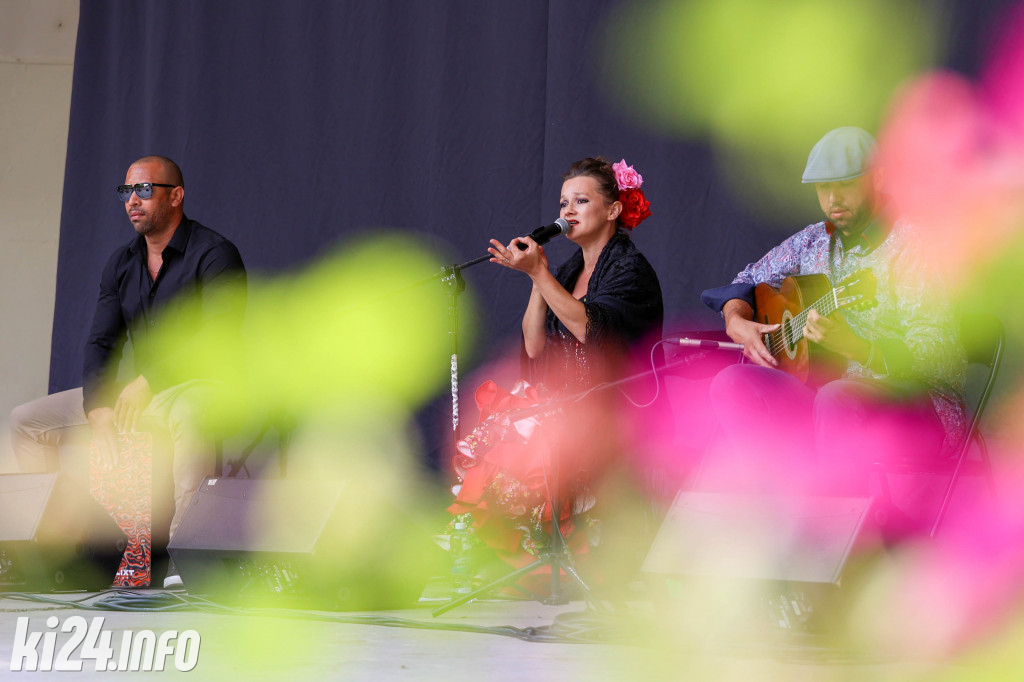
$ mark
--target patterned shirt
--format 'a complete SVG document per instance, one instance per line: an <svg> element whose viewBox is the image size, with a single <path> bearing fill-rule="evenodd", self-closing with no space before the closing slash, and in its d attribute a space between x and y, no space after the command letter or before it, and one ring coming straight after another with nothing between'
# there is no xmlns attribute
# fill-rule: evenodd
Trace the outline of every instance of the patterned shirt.
<svg viewBox="0 0 1024 682"><path fill-rule="evenodd" d="M852 246L844 247L843 241L835 237L831 223L821 222L809 226L790 237L739 273L730 286L706 291L702 297L706 303L719 311L729 298L742 298L753 305L753 288L763 282L778 288L787 276L806 274L826 274L833 285L859 270L871 269L877 281L876 305L865 309L846 309L842 314L857 334L878 344L886 361L888 375L882 375L854 361L848 363L845 376L882 379L886 377L917 380L926 388L946 432L944 454L955 453L967 430L963 400L966 378L966 359L958 335L954 315L941 284L927 274L927 268L917 243L922 237L918 227L899 221L887 234L877 223L870 225Z"/></svg>

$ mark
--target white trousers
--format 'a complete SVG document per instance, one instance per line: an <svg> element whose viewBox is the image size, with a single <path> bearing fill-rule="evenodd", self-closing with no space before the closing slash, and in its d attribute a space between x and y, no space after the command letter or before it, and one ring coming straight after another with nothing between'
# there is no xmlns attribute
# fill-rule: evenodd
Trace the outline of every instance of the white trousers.
<svg viewBox="0 0 1024 682"><path fill-rule="evenodd" d="M21 471L27 473L64 471L87 486L89 473L88 446L91 435L88 420L84 412L82 388L77 388L53 394L21 405L12 410L10 424L13 450ZM140 419L160 425L170 436L171 469L173 478L174 512L170 527L170 535L174 533L192 497L205 476L214 474L214 442L196 429L196 417L211 398L214 384L204 381L189 381L156 394ZM154 459L168 449L157 446L158 434L154 434ZM161 484L154 478L154 485Z"/></svg>

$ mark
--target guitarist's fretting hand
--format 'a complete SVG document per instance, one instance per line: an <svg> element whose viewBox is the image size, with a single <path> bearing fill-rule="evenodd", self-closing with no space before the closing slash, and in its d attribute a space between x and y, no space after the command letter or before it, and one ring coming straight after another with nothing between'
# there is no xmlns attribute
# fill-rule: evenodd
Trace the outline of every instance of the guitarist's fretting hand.
<svg viewBox="0 0 1024 682"><path fill-rule="evenodd" d="M734 342L743 344L744 348L743 353L748 359L758 365L771 368L778 367L778 362L764 345L762 335L779 329L779 324L767 324L759 323L753 320L753 310L747 302L741 299L730 299L723 308L723 313L725 320L726 333Z"/></svg>

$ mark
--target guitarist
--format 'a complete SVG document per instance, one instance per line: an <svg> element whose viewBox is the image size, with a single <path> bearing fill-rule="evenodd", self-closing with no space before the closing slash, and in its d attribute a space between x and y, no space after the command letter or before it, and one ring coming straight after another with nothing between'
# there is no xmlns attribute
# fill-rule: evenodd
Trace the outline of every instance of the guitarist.
<svg viewBox="0 0 1024 682"><path fill-rule="evenodd" d="M723 314L727 335L742 346L747 363L728 367L711 382L711 401L720 422L741 452L763 451L772 443L791 443L785 451L812 457L844 492L863 492L867 489L869 464L890 454L930 457L953 455L966 432L963 396L966 364L950 309L935 282L927 282L920 253L913 247L919 233L914 226L898 221L891 228L880 221L876 177L870 165L876 143L862 128L844 127L829 131L811 150L802 182L814 184L826 220L805 227L740 272L730 285L704 291L701 300ZM765 283L777 288L790 275L825 274L833 286L850 275L867 268L877 280L876 305L862 310L842 310L826 317L811 309L807 314L804 335L812 352L821 347L844 358L846 366L840 377L815 389L778 369L779 363L761 336L780 327L757 319L753 292L756 284ZM795 468L805 471L806 459Z"/></svg>

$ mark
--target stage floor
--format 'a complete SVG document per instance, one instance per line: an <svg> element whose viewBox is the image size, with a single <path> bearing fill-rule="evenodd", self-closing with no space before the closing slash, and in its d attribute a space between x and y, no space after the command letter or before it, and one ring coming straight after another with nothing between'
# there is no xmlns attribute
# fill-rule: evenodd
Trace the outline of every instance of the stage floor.
<svg viewBox="0 0 1024 682"><path fill-rule="evenodd" d="M338 614L324 611L278 611L264 614L242 609L236 612L80 610L69 603L135 603L140 598L121 593L71 593L39 596L53 601L42 603L0 593L0 679L150 679L157 675L184 676L191 680L443 680L448 682L522 680L552 681L657 680L866 680L949 679L947 666L941 662L865 660L827 646L813 635L765 631L762 636L737 638L708 631L681 634L662 624L651 601L626 604L611 616L598 616L581 601L556 607L526 600L478 600L436 617L430 612L444 601L422 601L416 609ZM111 669L131 667L131 658L121 650L138 649L139 666L144 666L147 637L167 640L163 657L158 646L155 661L164 660L165 671L95 672L96 659L85 654L90 641L103 645L104 632L110 635ZM42 668L47 657L47 634L52 645L51 659L83 664L83 672L10 672L13 655L21 667ZM161 590L135 591L156 605L182 594ZM72 636L93 626L99 637L73 648ZM497 632L562 640L557 642L527 641ZM443 630L447 627L478 631ZM195 665L188 673L178 669Z"/></svg>

